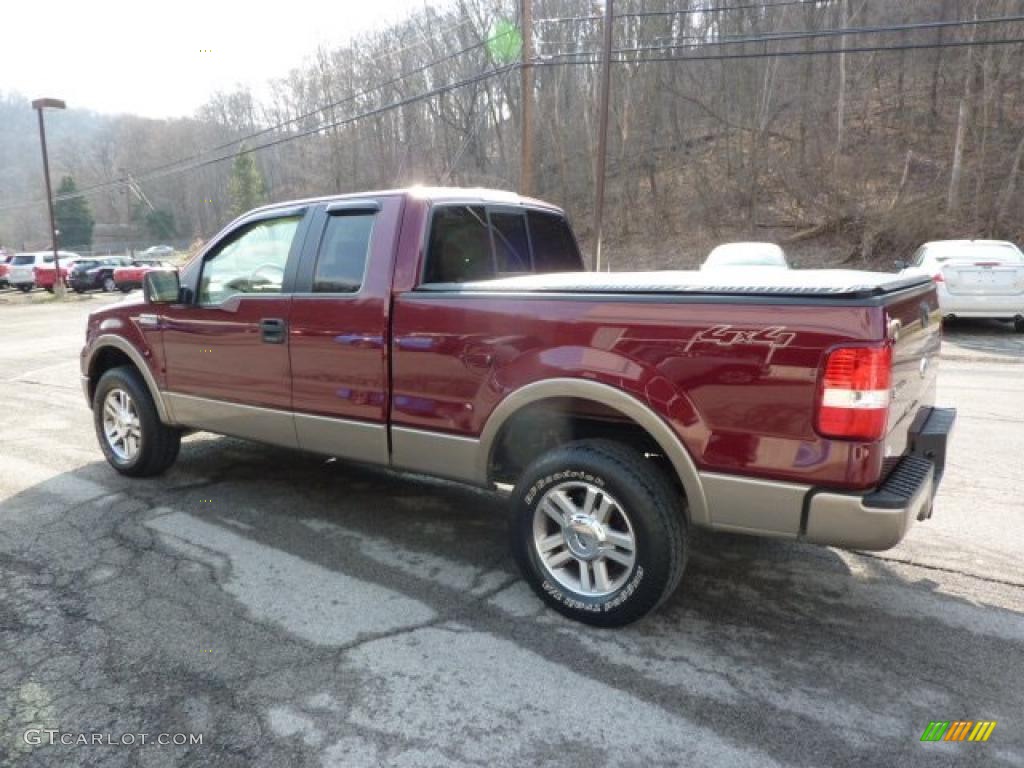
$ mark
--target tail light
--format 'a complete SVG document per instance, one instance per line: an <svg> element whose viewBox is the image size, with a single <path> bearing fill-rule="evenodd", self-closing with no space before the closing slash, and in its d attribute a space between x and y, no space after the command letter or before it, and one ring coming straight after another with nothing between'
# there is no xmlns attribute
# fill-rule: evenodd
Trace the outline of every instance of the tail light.
<svg viewBox="0 0 1024 768"><path fill-rule="evenodd" d="M836 349L828 353L821 382L817 416L817 431L824 436L847 439L878 440L885 435L891 394L892 372L892 347L887 345L880 347L852 347Z"/></svg>
<svg viewBox="0 0 1024 768"><path fill-rule="evenodd" d="M945 282L945 280L942 272L937 272L932 278L933 282L937 283L941 283Z"/></svg>

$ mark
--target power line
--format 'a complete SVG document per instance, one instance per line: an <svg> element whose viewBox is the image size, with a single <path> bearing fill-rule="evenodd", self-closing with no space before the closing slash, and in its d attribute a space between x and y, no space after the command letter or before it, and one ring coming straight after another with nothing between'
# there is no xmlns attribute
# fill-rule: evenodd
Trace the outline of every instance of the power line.
<svg viewBox="0 0 1024 768"><path fill-rule="evenodd" d="M484 47L503 35L496 35L407 71L385 81L363 89L355 93L326 104L316 109L296 116L255 132L203 150L191 156L175 160L140 172L136 177L146 180L154 173L199 160L208 155L278 131L283 128L321 114L337 107L357 100L372 93L389 87L456 58ZM124 186L130 183L127 176L102 182L82 189L72 196L57 196L54 200L66 200L120 186ZM454 27L444 31L451 31Z"/></svg>
<svg viewBox="0 0 1024 768"><path fill-rule="evenodd" d="M615 14L614 19L631 18L661 17L737 11L742 10L770 10L774 8L805 5L816 5L822 0L780 0L772 3L758 3L724 6L712 6L701 8L680 9L660 11L640 11ZM601 21L604 17L600 15L585 16L553 17L535 19L535 23L566 23L586 21Z"/></svg>
<svg viewBox="0 0 1024 768"><path fill-rule="evenodd" d="M188 165L135 176L135 181L150 181L214 165L244 155L270 148L333 128L346 125L471 85L498 76L521 66L521 62L514 62L462 80L444 85L355 115L284 136L253 147L244 148L239 151ZM96 191L96 188L89 188L57 199L67 200L86 196ZM28 203L21 203L0 207L0 212L39 204L46 201L35 201ZM127 183L120 180L108 184Z"/></svg>
<svg viewBox="0 0 1024 768"><path fill-rule="evenodd" d="M641 46L630 48L613 49L613 53L654 52L668 50L692 49L710 46L721 46L792 40L812 39L912 31L968 26L981 26L994 24L1020 22L1024 21L1023 15L967 20L953 20L867 27L857 27L806 32L785 32L739 37L732 37L722 40L713 40L657 46ZM549 58L583 55L595 55L599 52L587 51L548 54Z"/></svg>
<svg viewBox="0 0 1024 768"><path fill-rule="evenodd" d="M948 41L940 43L906 44L887 46L864 46L792 51L767 51L731 54L715 54L692 56L639 57L631 58L613 58L611 63L624 64L655 62L707 61L717 61L826 55L833 55L845 53L860 53L951 48L993 45L1024 44L1024 38L998 38L969 41ZM574 55L592 57L588 60L541 60L534 62L535 66L591 65L600 63L600 53L589 52Z"/></svg>

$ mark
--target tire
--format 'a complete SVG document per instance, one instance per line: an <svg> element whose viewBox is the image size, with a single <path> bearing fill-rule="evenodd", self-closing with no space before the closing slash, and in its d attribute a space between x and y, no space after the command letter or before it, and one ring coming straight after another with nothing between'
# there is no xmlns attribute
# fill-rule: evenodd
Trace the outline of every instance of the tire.
<svg viewBox="0 0 1024 768"><path fill-rule="evenodd" d="M121 285L117 287L122 293L126 294L132 291L134 289L130 286L126 285Z"/></svg>
<svg viewBox="0 0 1024 768"><path fill-rule="evenodd" d="M1024 333L1024 317L1018 317L1014 319L1014 328L1017 333Z"/></svg>
<svg viewBox="0 0 1024 768"><path fill-rule="evenodd" d="M654 610L674 592L685 568L688 543L683 500L659 466L623 444L607 440L586 440L566 444L543 455L524 471L512 494L512 543L514 554L527 582L544 602L565 616L594 626L619 627L637 620ZM569 500L576 527L569 526L564 500ZM588 516L586 500L591 493L593 501ZM606 520L599 519L602 508L608 510ZM627 542L633 546L631 557Z"/></svg>
<svg viewBox="0 0 1024 768"><path fill-rule="evenodd" d="M20 291L24 293L28 293L35 287L31 284L20 284L17 286Z"/></svg>
<svg viewBox="0 0 1024 768"><path fill-rule="evenodd" d="M102 290L105 292L113 292L117 287L113 277L108 275L102 278Z"/></svg>
<svg viewBox="0 0 1024 768"><path fill-rule="evenodd" d="M97 384L93 400L94 425L100 446L108 462L119 473L133 477L148 477L163 474L175 461L180 450L181 431L165 425L161 422L152 397L145 383L136 369L129 365L110 369L102 375ZM134 411L131 432L137 435L133 442L135 451L129 451L129 442L125 441L120 446L106 435L105 412L109 396L116 411L120 395L126 395L130 408Z"/></svg>
<svg viewBox="0 0 1024 768"><path fill-rule="evenodd" d="M84 288L78 287L74 287L73 289L75 293L80 294L84 294L85 290Z"/></svg>

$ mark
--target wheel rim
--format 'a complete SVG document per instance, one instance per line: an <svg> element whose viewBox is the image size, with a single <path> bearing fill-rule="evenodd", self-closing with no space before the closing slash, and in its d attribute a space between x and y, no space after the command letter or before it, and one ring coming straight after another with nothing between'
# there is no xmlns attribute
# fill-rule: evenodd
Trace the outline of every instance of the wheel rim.
<svg viewBox="0 0 1024 768"><path fill-rule="evenodd" d="M141 446L141 423L133 400L128 393L120 389L112 389L106 395L103 405L103 428L107 444L113 454L122 462L130 462L135 459Z"/></svg>
<svg viewBox="0 0 1024 768"><path fill-rule="evenodd" d="M108 292L113 291L116 285L112 278L106 278L104 281L104 287Z"/></svg>
<svg viewBox="0 0 1024 768"><path fill-rule="evenodd" d="M563 587L585 597L599 597L611 594L623 586L632 572L636 558L636 541L631 523L621 504L610 494L598 486L587 482L571 481L554 486L544 494L535 509L533 524L533 543L535 552L545 572Z"/></svg>

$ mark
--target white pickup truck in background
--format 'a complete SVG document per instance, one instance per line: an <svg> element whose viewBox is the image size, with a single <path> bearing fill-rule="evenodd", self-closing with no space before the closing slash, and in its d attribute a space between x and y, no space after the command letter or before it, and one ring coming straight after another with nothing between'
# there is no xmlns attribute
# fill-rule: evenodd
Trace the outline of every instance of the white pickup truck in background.
<svg viewBox="0 0 1024 768"><path fill-rule="evenodd" d="M909 265L901 265L905 274L928 274L936 284L941 312L947 318L988 318L1013 321L1016 331L1024 333L1024 253L1012 242L985 240L952 240L925 243L915 254Z"/></svg>

